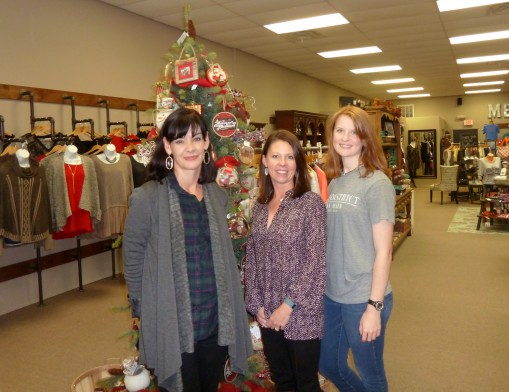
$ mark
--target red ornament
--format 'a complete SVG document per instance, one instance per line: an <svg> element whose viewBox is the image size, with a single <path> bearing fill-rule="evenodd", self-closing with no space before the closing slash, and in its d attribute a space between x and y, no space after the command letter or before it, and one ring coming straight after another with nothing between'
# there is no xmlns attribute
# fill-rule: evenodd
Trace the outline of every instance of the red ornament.
<svg viewBox="0 0 509 392"><path fill-rule="evenodd" d="M206 73L207 78L209 82L213 84L213 85L222 86L226 85L226 84L228 80L228 76L227 74L222 68L219 64L213 64L211 65L210 65Z"/></svg>
<svg viewBox="0 0 509 392"><path fill-rule="evenodd" d="M220 112L215 115L212 121L212 128L217 135L223 138L230 137L236 132L237 128L237 121L236 117L232 113L226 112Z"/></svg>

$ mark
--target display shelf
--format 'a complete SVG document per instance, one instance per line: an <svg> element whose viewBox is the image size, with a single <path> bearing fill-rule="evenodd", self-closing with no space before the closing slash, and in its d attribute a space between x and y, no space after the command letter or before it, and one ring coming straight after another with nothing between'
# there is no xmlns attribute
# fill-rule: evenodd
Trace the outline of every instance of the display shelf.
<svg viewBox="0 0 509 392"><path fill-rule="evenodd" d="M317 146L317 143L321 143L322 147L326 145L325 135L327 115L326 115L295 110L276 110L275 115L274 122L276 129L285 129L297 135L304 148L309 140L311 146Z"/></svg>
<svg viewBox="0 0 509 392"><path fill-rule="evenodd" d="M414 202L412 189L406 189L404 192L396 197L395 210L396 221L394 230L393 241L393 251L395 251L403 242L407 237L412 235L413 231L413 206Z"/></svg>
<svg viewBox="0 0 509 392"><path fill-rule="evenodd" d="M382 142L382 147L386 155L388 167L393 167L402 168L402 151L398 142L401 136L401 126L398 119L395 114L389 111L384 107L366 107L365 109L374 127Z"/></svg>

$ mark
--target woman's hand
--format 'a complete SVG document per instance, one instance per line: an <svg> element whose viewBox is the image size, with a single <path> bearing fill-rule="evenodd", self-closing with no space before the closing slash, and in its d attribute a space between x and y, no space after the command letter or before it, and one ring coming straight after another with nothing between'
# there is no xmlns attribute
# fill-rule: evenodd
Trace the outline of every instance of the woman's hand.
<svg viewBox="0 0 509 392"><path fill-rule="evenodd" d="M291 313L293 312L292 308L285 303L283 303L277 308L276 308L267 321L267 327L271 328L277 331L285 328L288 323L290 319Z"/></svg>
<svg viewBox="0 0 509 392"><path fill-rule="evenodd" d="M381 313L372 306L368 304L368 307L364 313L361 319L359 328L359 332L361 336L362 342L369 342L373 341L380 336L381 332Z"/></svg>
<svg viewBox="0 0 509 392"><path fill-rule="evenodd" d="M264 310L264 307L261 307L258 311L256 317L256 319L258 323L261 327L263 327L267 328L267 321Z"/></svg>

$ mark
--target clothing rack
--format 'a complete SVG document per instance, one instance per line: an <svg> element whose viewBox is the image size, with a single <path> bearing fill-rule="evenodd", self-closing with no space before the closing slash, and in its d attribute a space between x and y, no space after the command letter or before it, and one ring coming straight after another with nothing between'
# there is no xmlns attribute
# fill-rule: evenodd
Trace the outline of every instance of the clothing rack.
<svg viewBox="0 0 509 392"><path fill-rule="evenodd" d="M32 91L22 90L20 93L20 97L22 98L27 95L29 96L30 104L30 116L31 130L35 129L35 124L38 122L49 121L50 123L50 134L52 138L54 137L55 125L55 121L53 117L41 117L39 118L35 117L34 102L33 94Z"/></svg>
<svg viewBox="0 0 509 392"><path fill-rule="evenodd" d="M101 99L98 102L99 105L105 104L107 120L106 122L107 128L107 133L109 136L110 132L110 127L113 125L122 125L124 128L124 136L127 140L128 132L128 126L126 121L114 122L110 121L110 105L109 100Z"/></svg>
<svg viewBox="0 0 509 392"><path fill-rule="evenodd" d="M154 127L154 124L152 123L141 123L139 120L139 105L136 103L129 103L127 106L128 108L133 107L135 107L136 115L136 126L137 134L138 136L141 132L141 127L146 126Z"/></svg>
<svg viewBox="0 0 509 392"><path fill-rule="evenodd" d="M91 133L90 136L93 141L94 139L94 120L90 118L90 119L77 120L76 118L75 111L75 97L73 96L64 96L62 101L70 100L71 102L71 106L72 130L74 131L76 127L76 124L87 123L90 125L91 131L90 129Z"/></svg>

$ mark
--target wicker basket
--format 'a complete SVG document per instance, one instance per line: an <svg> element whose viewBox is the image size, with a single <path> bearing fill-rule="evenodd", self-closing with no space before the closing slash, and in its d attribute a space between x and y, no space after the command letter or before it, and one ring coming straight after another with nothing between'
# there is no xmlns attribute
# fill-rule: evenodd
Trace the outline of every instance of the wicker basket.
<svg viewBox="0 0 509 392"><path fill-rule="evenodd" d="M109 364L94 368L91 369L85 372L75 379L71 386L71 392L94 392L96 385L97 381L111 376L109 371L114 369L117 370L122 370L122 365L118 363L113 364Z"/></svg>

